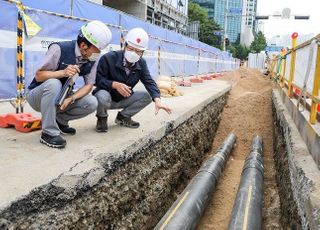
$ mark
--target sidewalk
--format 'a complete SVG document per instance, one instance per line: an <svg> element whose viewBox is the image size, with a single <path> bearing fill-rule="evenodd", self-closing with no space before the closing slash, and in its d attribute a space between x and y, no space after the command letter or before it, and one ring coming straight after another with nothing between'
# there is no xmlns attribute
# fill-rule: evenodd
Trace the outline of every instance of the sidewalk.
<svg viewBox="0 0 320 230"><path fill-rule="evenodd" d="M173 109L173 113L169 116L162 110L156 117L154 114L154 105L153 103L140 113L133 118L141 123L140 129L130 129L118 126L114 122L116 111L111 111L109 118L109 129L108 133L95 133L95 126L96 119L94 113L83 119L71 122L71 126L77 128L77 134L74 136L65 136L67 143L66 148L62 150L49 148L44 145L39 143L40 131L28 133L19 133L12 128L6 129L0 129L0 138L2 146L0 152L0 182L1 186L0 195L0 210L4 209L13 202L22 197L28 194L35 188L49 183L54 181L55 185L66 188L74 186L79 182L79 178L72 176L83 174L100 165L99 158L108 154L120 157L125 154L121 151L134 143L137 149L146 144L149 139L158 140L164 136L169 123L176 127L181 123L193 115L209 102L230 90L230 86L227 82L216 80L212 81L206 81L202 84L195 84L190 88L181 88L185 93L183 97L163 98L162 101ZM0 105L0 113L15 112L9 103L4 103ZM104 175L103 171L92 177L90 183L96 183ZM39 116L27 105L25 110Z"/></svg>

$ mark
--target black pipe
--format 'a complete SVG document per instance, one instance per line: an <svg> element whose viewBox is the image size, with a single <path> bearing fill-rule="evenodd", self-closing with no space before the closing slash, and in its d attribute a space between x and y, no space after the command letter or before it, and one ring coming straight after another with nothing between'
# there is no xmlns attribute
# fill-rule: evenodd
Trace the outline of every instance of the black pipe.
<svg viewBox="0 0 320 230"><path fill-rule="evenodd" d="M259 136L255 136L252 144L251 151L247 157L244 164L242 172L241 179L237 194L233 208L231 219L229 225L229 230L234 230L238 229L245 230L250 230L252 229L257 230L261 229L262 215L263 182L264 170L263 164L262 149L263 149L262 138Z"/></svg>
<svg viewBox="0 0 320 230"><path fill-rule="evenodd" d="M220 147L215 155L208 159L178 198L172 206L163 217L154 229L170 229L174 230L185 229L195 229L198 222L216 185L222 170L232 150L236 140L236 136L231 133Z"/></svg>

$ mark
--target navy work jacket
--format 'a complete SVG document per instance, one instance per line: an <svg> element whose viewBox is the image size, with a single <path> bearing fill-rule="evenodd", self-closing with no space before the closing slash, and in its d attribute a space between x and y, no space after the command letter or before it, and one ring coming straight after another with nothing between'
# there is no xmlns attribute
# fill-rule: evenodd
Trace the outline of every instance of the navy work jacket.
<svg viewBox="0 0 320 230"><path fill-rule="evenodd" d="M119 92L112 88L112 82L114 81L126 84L126 85L131 87L132 90L136 84L141 80L150 95L153 99L159 97L160 99L160 92L155 82L152 78L150 74L145 60L142 58L137 62L132 67L129 75L126 74L125 68L123 63L124 59L124 51L112 51L105 54L100 58L97 68L96 84L96 88L93 92L94 95L97 92L102 89L107 90L111 95L113 101L118 102L125 98Z"/></svg>

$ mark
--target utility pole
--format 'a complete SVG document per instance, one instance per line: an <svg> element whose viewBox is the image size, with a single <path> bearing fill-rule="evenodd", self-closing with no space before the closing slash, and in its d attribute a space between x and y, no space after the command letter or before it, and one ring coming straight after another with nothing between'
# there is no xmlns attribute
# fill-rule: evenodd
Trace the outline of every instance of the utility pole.
<svg viewBox="0 0 320 230"><path fill-rule="evenodd" d="M226 45L227 31L227 25L228 9L228 0L225 0L225 6L224 21L224 29L223 44L223 51L227 50L226 49Z"/></svg>

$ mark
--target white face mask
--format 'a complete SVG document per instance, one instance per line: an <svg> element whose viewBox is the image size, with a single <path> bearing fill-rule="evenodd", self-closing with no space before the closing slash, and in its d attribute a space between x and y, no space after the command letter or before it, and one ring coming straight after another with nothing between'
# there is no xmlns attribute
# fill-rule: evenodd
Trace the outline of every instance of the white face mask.
<svg viewBox="0 0 320 230"><path fill-rule="evenodd" d="M100 53L92 53L90 57L88 57L88 60L91 61L97 61L100 56Z"/></svg>
<svg viewBox="0 0 320 230"><path fill-rule="evenodd" d="M133 51L128 51L126 50L124 54L125 59L129 62L132 63L136 63L138 60L139 62L140 56Z"/></svg>

